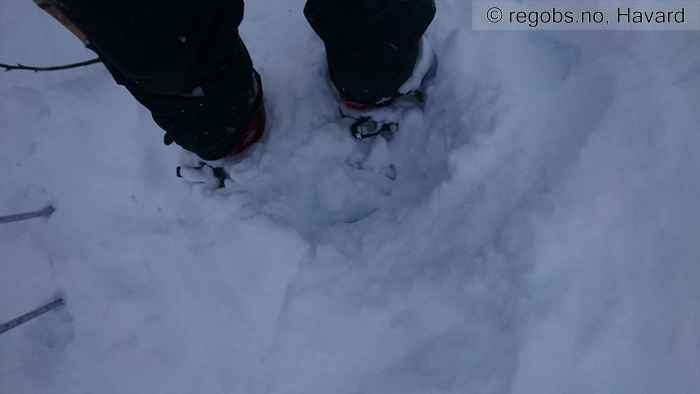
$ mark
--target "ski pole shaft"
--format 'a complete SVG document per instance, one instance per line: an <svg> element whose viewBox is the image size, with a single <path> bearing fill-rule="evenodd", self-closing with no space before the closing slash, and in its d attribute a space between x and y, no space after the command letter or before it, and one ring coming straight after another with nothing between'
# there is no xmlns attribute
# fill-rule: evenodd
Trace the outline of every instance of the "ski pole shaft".
<svg viewBox="0 0 700 394"><path fill-rule="evenodd" d="M36 309L22 315L8 322L4 323L0 326L0 334L2 334L17 327L34 319L48 312L58 308L66 304L62 297L55 300Z"/></svg>
<svg viewBox="0 0 700 394"><path fill-rule="evenodd" d="M48 217L52 215L56 208L50 205L42 209L35 211L17 214L4 216L0 216L0 224L23 221L35 218Z"/></svg>

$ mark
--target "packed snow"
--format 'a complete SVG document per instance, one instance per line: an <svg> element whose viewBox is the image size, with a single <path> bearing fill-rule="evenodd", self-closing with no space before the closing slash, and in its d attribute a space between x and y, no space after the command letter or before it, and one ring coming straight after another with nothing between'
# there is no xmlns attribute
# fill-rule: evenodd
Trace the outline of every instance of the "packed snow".
<svg viewBox="0 0 700 394"><path fill-rule="evenodd" d="M410 111L393 141L356 142L338 118L333 92L326 82L323 46L302 17L303 0L248 1L242 33L264 81L270 126L265 139L243 158L226 164L234 179L223 192L191 187L174 177L174 167L187 157L175 147L166 147L148 112L112 81L102 65L55 73L0 72L0 216L40 208L51 202L58 209L51 218L0 225L0 324L63 294L68 305L0 336L0 394L258 393L437 394L449 393L576 394L700 394L700 112L700 43L695 32L472 32L469 1L439 0L437 18L426 37L439 56L439 71L430 88L426 111ZM0 0L0 62L66 64L93 56L75 38L28 0Z"/></svg>

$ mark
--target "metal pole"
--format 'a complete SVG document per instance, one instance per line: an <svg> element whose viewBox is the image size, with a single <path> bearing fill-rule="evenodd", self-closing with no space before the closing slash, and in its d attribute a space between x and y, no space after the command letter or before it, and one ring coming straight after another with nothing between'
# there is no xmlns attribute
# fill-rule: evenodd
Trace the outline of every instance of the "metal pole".
<svg viewBox="0 0 700 394"><path fill-rule="evenodd" d="M38 308L20 316L8 322L4 323L0 326L0 334L2 334L21 325L34 319L50 311L58 308L65 305L65 302L63 298L59 298Z"/></svg>
<svg viewBox="0 0 700 394"><path fill-rule="evenodd" d="M55 208L50 205L42 209L35 211L17 214L4 216L0 216L0 224L23 221L35 218L45 217L49 217L55 212Z"/></svg>

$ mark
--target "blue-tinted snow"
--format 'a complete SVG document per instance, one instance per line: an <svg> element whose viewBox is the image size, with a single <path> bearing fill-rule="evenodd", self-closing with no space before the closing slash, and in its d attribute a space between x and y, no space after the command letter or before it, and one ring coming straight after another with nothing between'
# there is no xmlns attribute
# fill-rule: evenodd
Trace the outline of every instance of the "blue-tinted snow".
<svg viewBox="0 0 700 394"><path fill-rule="evenodd" d="M242 31L264 80L271 126L266 139L241 162L229 164L235 182L222 194L189 189L172 175L181 153L161 145L162 136L146 112L98 66L59 73L0 73L0 214L27 211L51 202L59 209L50 220L0 226L0 321L14 317L62 293L69 307L0 336L0 393L307 393L552 393L696 393L700 384L700 158L699 154L700 44L695 33L472 33L467 1L444 0L428 37L441 59L426 114L410 113L393 142L356 143L337 121L332 92L325 82L323 48L302 17L303 0L249 1ZM92 56L73 37L28 1L0 0L0 60L45 64L67 63ZM395 182L386 176L392 163L398 172Z"/></svg>

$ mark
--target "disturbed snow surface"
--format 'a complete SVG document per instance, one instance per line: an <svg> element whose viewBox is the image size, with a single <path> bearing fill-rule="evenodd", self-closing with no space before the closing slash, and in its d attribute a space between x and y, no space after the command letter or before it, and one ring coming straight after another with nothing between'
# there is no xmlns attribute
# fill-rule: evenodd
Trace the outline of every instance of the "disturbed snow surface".
<svg viewBox="0 0 700 394"><path fill-rule="evenodd" d="M271 126L265 141L241 161L228 164L235 180L226 192L206 193L183 186L171 175L180 153L161 145L160 133L144 111L100 66L55 74L0 73L0 214L33 209L50 200L59 209L50 220L0 226L0 322L63 293L69 308L0 336L0 393L678 393L695 393L700 385L700 203L698 108L700 104L700 43L693 34L639 33L477 33L469 30L469 4L456 0L439 1L439 15L428 36L440 57L440 71L430 91L431 104L424 114L411 113L393 142L356 143L336 120L336 107L324 78L323 48L301 17L302 0L249 1L242 32L264 78ZM90 56L71 36L27 1L0 0L0 60L33 63L67 63ZM390 163L398 170L395 181L386 176Z"/></svg>

